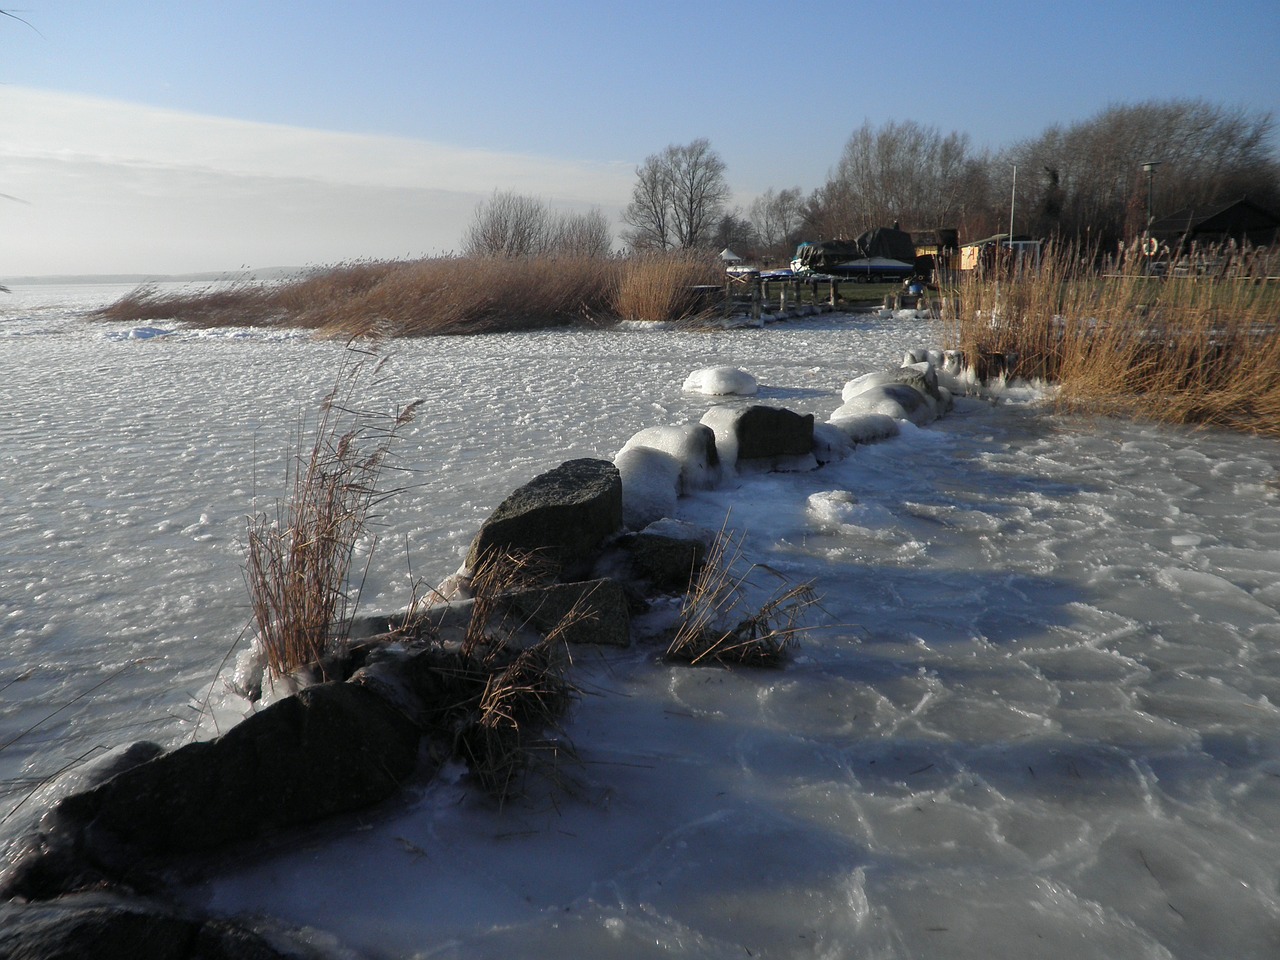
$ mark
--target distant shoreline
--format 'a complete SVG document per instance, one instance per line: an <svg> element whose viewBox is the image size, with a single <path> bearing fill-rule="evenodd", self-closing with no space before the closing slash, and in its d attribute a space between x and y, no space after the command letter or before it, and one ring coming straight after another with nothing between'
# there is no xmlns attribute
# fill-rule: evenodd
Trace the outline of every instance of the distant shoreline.
<svg viewBox="0 0 1280 960"><path fill-rule="evenodd" d="M0 283L7 286L70 285L189 282L250 281L273 280L302 274L306 268L298 267L273 267L260 269L245 269L177 274L124 273L120 274L71 274L24 276L13 276L0 279Z"/></svg>

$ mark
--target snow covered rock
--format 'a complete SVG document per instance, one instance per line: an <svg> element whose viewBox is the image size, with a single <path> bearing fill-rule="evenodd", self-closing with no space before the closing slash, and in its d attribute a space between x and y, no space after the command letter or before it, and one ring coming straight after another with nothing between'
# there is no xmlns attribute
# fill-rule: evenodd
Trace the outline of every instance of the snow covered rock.
<svg viewBox="0 0 1280 960"><path fill-rule="evenodd" d="M601 543L621 527L623 520L623 486L618 468L607 460L580 459L569 461L535 478L509 495L487 519L472 542L466 563L473 571L487 552L494 550L538 553L560 566L564 579L575 579L589 568Z"/></svg>
<svg viewBox="0 0 1280 960"><path fill-rule="evenodd" d="M741 461L768 460L779 466L785 466L788 458L812 458L814 439L814 418L812 414L802 415L786 409L763 406L740 407L721 405L709 409L700 421L713 429L721 462L732 468Z"/></svg>
<svg viewBox="0 0 1280 960"><path fill-rule="evenodd" d="M640 431L629 439L619 454L640 446L666 452L680 463L680 483L679 494L683 495L697 489L710 489L719 482L721 473L714 432L702 423L686 423L681 425L652 427Z"/></svg>
<svg viewBox="0 0 1280 960"><path fill-rule="evenodd" d="M697 370L690 374L684 382L682 389L686 392L693 392L711 395L734 395L749 396L757 394L758 385L754 377L746 371L730 366L716 366Z"/></svg>
<svg viewBox="0 0 1280 960"><path fill-rule="evenodd" d="M899 435L900 429L897 419L889 415L873 412L849 412L841 413L842 407L835 412L828 422L833 427L837 429L853 443L868 443L891 438Z"/></svg>
<svg viewBox="0 0 1280 960"><path fill-rule="evenodd" d="M649 447L639 446L624 449L614 460L621 479L622 495L622 521L627 529L636 530L674 513L681 486L681 462L669 453Z"/></svg>
<svg viewBox="0 0 1280 960"><path fill-rule="evenodd" d="M905 384L891 383L874 385L853 396L833 412L830 420L837 423L850 417L871 414L885 415L894 419L908 421L918 426L922 426L936 420L938 415L936 403L922 393Z"/></svg>

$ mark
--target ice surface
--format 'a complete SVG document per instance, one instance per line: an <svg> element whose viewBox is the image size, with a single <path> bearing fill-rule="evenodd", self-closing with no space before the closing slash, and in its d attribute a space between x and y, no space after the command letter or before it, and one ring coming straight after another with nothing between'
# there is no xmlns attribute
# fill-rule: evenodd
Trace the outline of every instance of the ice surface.
<svg viewBox="0 0 1280 960"><path fill-rule="evenodd" d="M1280 443L1247 437L1060 416L1036 404L1037 390L1013 384L998 404L961 398L950 415L802 474L736 474L676 502L676 519L714 532L727 520L757 567L750 592L812 579L823 598L794 662L778 672L664 666L654 644L575 657L575 678L585 690L566 727L582 762L562 768L562 792L535 778L525 798L494 809L456 772L368 813L211 867L181 895L211 910L268 914L324 929L372 957L755 956L901 957L1262 958L1280 953ZM342 346L264 331L208 331L139 339L76 319L83 308L123 291L21 290L0 302L0 497L6 529L0 561L0 744L9 805L61 765L142 736L180 742L221 667L233 663L247 614L241 571L244 517L279 492L285 445L331 385ZM406 600L412 577L436 583L455 570L479 522L515 487L565 458L608 455L641 429L700 418L716 400L681 390L688 369L731 364L759 377L758 401L830 418L845 382L939 341L920 320L831 315L745 333L558 331L399 343L374 406L425 394L424 414L398 448L409 489L387 504L361 607L391 610ZM216 687L210 697L233 717L237 700Z"/></svg>

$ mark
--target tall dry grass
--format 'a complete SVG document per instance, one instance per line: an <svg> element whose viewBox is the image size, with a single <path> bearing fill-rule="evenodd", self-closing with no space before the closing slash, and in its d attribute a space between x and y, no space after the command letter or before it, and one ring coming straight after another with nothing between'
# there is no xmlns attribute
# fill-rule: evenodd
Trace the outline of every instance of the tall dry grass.
<svg viewBox="0 0 1280 960"><path fill-rule="evenodd" d="M642 255L623 261L613 308L615 315L622 320L648 322L680 321L693 318L699 310L701 298L694 288L698 286L723 285L725 278L723 265L703 254L674 252Z"/></svg>
<svg viewBox="0 0 1280 960"><path fill-rule="evenodd" d="M704 256L669 254L628 259L581 256L545 257L444 257L410 261L371 261L342 264L281 283L244 283L187 292L165 292L153 285L140 287L93 315L99 320L130 323L170 320L198 327L237 326L282 326L312 330L319 335L344 338L472 334L598 323L616 319L659 321L684 319L695 309L691 285L723 282L723 270Z"/></svg>
<svg viewBox="0 0 1280 960"><path fill-rule="evenodd" d="M296 448L286 460L286 496L276 501L274 510L249 517L245 574L253 616L270 674L281 678L302 667L317 666L323 675L327 658L341 642L358 597L358 584L352 584L351 567L356 545L364 534L374 506L395 492L382 484L389 450L398 430L413 419L417 403L408 404L396 414L376 415L360 409L359 400L364 384L380 369L373 356L353 350L345 359L334 386L325 399L309 439L301 427Z"/></svg>
<svg viewBox="0 0 1280 960"><path fill-rule="evenodd" d="M1153 276L1146 272L1147 262L1132 248L1100 272L1087 252L1065 247L1048 249L1040 268L964 276L943 298L960 306L944 312L948 342L978 365L998 359L1013 377L1043 379L1057 385L1056 402L1065 410L1137 417L1165 423L1214 425L1280 437L1280 284L1262 278L1272 266L1264 258L1236 256L1237 270L1220 269L1209 275ZM1226 253L1209 260L1223 263Z"/></svg>

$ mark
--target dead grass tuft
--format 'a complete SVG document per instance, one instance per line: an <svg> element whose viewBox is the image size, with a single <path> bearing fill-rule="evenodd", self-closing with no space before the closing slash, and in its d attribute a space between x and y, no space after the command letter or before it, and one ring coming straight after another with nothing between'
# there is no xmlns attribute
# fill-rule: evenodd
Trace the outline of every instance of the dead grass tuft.
<svg viewBox="0 0 1280 960"><path fill-rule="evenodd" d="M798 623L806 609L818 601L811 583L792 585L779 573L756 563L741 573L735 572L743 566L741 544L722 529L709 550L703 565L683 604L679 627L666 653L667 659L696 665L708 662L766 667L780 666L804 629ZM748 579L757 570L766 572L782 582L767 602L753 613L742 617L740 612Z"/></svg>

